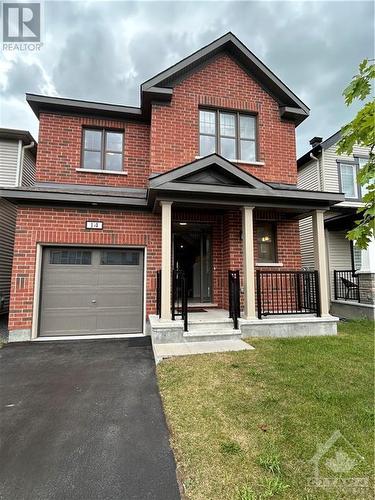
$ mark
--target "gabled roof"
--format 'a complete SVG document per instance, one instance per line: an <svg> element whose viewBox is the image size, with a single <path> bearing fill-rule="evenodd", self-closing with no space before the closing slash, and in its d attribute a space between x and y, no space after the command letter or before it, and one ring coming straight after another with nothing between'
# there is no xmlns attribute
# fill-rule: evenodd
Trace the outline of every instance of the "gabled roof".
<svg viewBox="0 0 375 500"><path fill-rule="evenodd" d="M233 33L229 32L162 72L143 83L141 87L142 93L149 92L157 93L161 90L164 92L173 87L183 79L220 52L225 52L229 54L255 79L277 100L280 106L281 116L296 121L299 125L309 114L309 109L276 75L251 52Z"/></svg>
<svg viewBox="0 0 375 500"><path fill-rule="evenodd" d="M225 205L243 206L243 204L266 207L275 206L283 207L289 210L297 209L310 210L318 207L326 209L331 205L343 201L344 197L338 193L332 193L302 190L290 185L271 184L263 181L243 170L236 165L216 154L212 154L169 171L155 176L150 179L149 186L148 201L150 207L157 207L158 200L172 200L175 206L197 204L203 207Z"/></svg>
<svg viewBox="0 0 375 500"><path fill-rule="evenodd" d="M260 180L254 176L244 171L218 154L212 154L196 160L190 163L153 177L150 181L150 189L155 188L162 189L166 186L170 186L172 183L197 184L208 186L242 187L243 188L273 190L268 184Z"/></svg>
<svg viewBox="0 0 375 500"><path fill-rule="evenodd" d="M201 66L221 52L227 53L237 61L239 65L267 91L279 104L280 116L285 119L293 121L298 125L309 115L309 109L277 76L254 55L233 33L229 32L216 40L145 82L141 86L141 107L134 107L88 101L30 94L26 94L26 99L37 117L42 110L84 114L127 119L149 120L152 101L158 101L169 102L173 95L174 86L193 72L198 70Z"/></svg>
<svg viewBox="0 0 375 500"><path fill-rule="evenodd" d="M325 140L313 147L303 155L297 160L297 167L300 168L308 162L311 161L311 153L315 156L320 154L322 150L326 150L338 142L341 138L342 133L340 129Z"/></svg>

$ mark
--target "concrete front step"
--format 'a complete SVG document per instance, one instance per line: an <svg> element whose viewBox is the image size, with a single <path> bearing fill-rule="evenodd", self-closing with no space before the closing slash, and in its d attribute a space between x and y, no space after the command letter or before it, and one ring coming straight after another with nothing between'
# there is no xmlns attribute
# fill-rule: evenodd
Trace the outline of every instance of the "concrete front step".
<svg viewBox="0 0 375 500"><path fill-rule="evenodd" d="M199 320L194 320L189 317L188 322L189 330L192 331L212 332L213 331L233 331L233 320L229 318L227 319L209 320L211 321Z"/></svg>
<svg viewBox="0 0 375 500"><path fill-rule="evenodd" d="M230 329L223 330L219 329L208 329L202 330L190 328L188 332L183 332L183 337L186 342L194 342L217 341L228 341L241 339L241 334L240 330Z"/></svg>

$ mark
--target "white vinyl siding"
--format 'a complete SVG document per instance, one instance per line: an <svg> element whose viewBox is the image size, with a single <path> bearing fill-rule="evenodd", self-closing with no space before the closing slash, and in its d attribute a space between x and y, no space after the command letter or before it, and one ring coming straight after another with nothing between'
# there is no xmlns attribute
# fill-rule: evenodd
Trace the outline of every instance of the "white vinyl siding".
<svg viewBox="0 0 375 500"><path fill-rule="evenodd" d="M330 279L330 286L331 298L334 299L334 270L351 270L352 266L350 244L349 240L345 236L347 231L328 231L326 233L328 250L328 259Z"/></svg>
<svg viewBox="0 0 375 500"><path fill-rule="evenodd" d="M8 310L9 306L9 301L11 278L13 255L14 236L15 232L16 216L17 211L15 205L12 204L3 199L0 199L0 218L1 222L0 241L0 300L2 296L4 300L2 309L0 309L0 314Z"/></svg>
<svg viewBox="0 0 375 500"><path fill-rule="evenodd" d="M298 187L302 189L313 190L320 190L319 181L320 175L319 177L318 165L316 160L312 160L312 161L308 163L298 170Z"/></svg>
<svg viewBox="0 0 375 500"><path fill-rule="evenodd" d="M35 156L31 153L30 149L25 149L24 152L23 165L22 174L22 178L21 182L22 186L32 186L35 182Z"/></svg>
<svg viewBox="0 0 375 500"><path fill-rule="evenodd" d="M323 168L323 190L333 192L339 192L338 167L337 161L354 161L355 156L367 156L369 153L369 148L367 148L356 146L354 147L352 156L342 155L339 156L337 153L337 143L329 148L323 151L322 155L324 167Z"/></svg>
<svg viewBox="0 0 375 500"><path fill-rule="evenodd" d="M19 141L15 140L8 140L2 139L0 142L0 186L7 187L12 187L16 186L17 182L17 169L18 163L19 145Z"/></svg>
<svg viewBox="0 0 375 500"><path fill-rule="evenodd" d="M301 252L302 264L302 268L310 270L314 269L314 250L313 237L312 218L311 216L301 220L299 223L300 231Z"/></svg>

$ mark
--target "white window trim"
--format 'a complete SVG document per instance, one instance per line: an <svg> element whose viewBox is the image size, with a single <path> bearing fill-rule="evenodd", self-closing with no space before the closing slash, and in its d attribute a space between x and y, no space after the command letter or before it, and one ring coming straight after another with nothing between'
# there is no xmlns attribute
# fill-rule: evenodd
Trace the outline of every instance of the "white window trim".
<svg viewBox="0 0 375 500"><path fill-rule="evenodd" d="M354 190L354 196L350 196L348 195L344 192L345 199L348 200L354 200L359 201L360 197L358 183L357 184L358 163L355 163L347 161L339 161L339 166L340 184L342 191L343 189L342 172L342 167L344 166L348 166L352 168L352 178Z"/></svg>
<svg viewBox="0 0 375 500"><path fill-rule="evenodd" d="M255 265L258 267L283 267L283 263L265 263L257 262Z"/></svg>
<svg viewBox="0 0 375 500"><path fill-rule="evenodd" d="M76 168L76 171L79 172L91 173L100 174L119 175L127 176L129 172L125 171L117 171L98 169L78 168Z"/></svg>
<svg viewBox="0 0 375 500"><path fill-rule="evenodd" d="M248 161L232 159L228 159L227 161L234 163L250 165L263 166L265 165L265 162L261 161ZM199 159L204 158L203 156L195 156L195 159Z"/></svg>

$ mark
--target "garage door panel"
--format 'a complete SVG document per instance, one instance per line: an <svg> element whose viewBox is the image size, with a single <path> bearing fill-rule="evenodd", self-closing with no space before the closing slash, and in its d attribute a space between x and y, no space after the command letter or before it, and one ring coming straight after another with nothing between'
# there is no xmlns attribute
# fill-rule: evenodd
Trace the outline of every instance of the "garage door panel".
<svg viewBox="0 0 375 500"><path fill-rule="evenodd" d="M91 311L86 308L75 308L74 310L67 308L63 308L61 309L51 309L44 313L42 316L40 327L40 336L47 336L72 335L89 335L96 331L96 316L92 315Z"/></svg>
<svg viewBox="0 0 375 500"><path fill-rule="evenodd" d="M57 287L49 287L44 296L43 305L44 308L54 308L58 309L62 307L68 310L78 308L90 307L92 300L96 300L96 295L94 290L93 292L93 287L80 287L78 291L69 287L60 288L56 286Z"/></svg>
<svg viewBox="0 0 375 500"><path fill-rule="evenodd" d="M91 287L96 286L98 278L92 267L80 269L80 266L55 266L51 265L46 267L44 275L44 287L53 286L67 286L74 287L89 286Z"/></svg>
<svg viewBox="0 0 375 500"><path fill-rule="evenodd" d="M58 248L46 248L43 253L43 267L39 336L132 333L141 333L143 329L143 252L135 249L112 249Z"/></svg>
<svg viewBox="0 0 375 500"><path fill-rule="evenodd" d="M97 318L97 329L98 333L142 333L143 326L142 319L134 310L135 309L130 307L128 308L123 308L120 312L115 307L113 311L111 308L100 308L100 313Z"/></svg>
<svg viewBox="0 0 375 500"><path fill-rule="evenodd" d="M114 290L112 289L105 290L101 289L97 291L96 299L98 306L126 309L130 306L134 308L139 305L142 301L142 294L137 287L130 287L128 288L120 287Z"/></svg>

